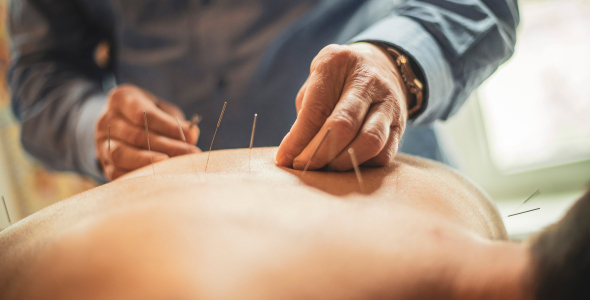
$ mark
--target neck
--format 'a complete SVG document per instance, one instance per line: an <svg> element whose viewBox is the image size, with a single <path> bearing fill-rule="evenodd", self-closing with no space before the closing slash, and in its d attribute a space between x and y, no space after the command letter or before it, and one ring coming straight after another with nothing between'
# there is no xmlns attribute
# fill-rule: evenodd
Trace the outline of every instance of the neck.
<svg viewBox="0 0 590 300"><path fill-rule="evenodd" d="M521 243L505 242L476 242L473 246L466 249L460 254L460 267L454 280L454 289L455 299L532 299L533 295L530 280L531 257L528 247Z"/></svg>

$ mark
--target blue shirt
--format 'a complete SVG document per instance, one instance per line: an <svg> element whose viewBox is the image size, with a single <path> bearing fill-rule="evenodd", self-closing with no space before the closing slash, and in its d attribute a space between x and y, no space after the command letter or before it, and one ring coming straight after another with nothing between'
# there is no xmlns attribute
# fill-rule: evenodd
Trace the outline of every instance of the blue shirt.
<svg viewBox="0 0 590 300"><path fill-rule="evenodd" d="M455 113L471 92L513 54L519 16L516 0L426 0L420 1L362 0L18 0L10 2L9 29L12 43L11 62L9 73L13 111L22 124L22 140L24 148L51 169L73 171L103 179L96 156L94 141L94 130L112 84L131 83L179 106L189 116L196 112L203 116L198 146L208 148L223 102L229 103L213 149L248 147L253 113L259 114L254 146L278 146L296 118L294 97L309 74L310 63L322 48L331 43L343 44L361 41L384 42L405 52L415 63L424 78L426 106L419 117L412 121L404 136L400 151L437 159L436 137L428 125L438 119L445 119ZM110 44L110 63L105 67L99 67L93 58L97 44L104 41Z"/></svg>

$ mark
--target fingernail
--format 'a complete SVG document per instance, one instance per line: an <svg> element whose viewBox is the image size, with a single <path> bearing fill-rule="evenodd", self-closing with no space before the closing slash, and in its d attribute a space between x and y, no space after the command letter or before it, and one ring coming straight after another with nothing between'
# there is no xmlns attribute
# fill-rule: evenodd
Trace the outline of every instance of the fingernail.
<svg viewBox="0 0 590 300"><path fill-rule="evenodd" d="M293 164L293 168L299 170L303 170L305 168L306 164L301 161L294 161Z"/></svg>

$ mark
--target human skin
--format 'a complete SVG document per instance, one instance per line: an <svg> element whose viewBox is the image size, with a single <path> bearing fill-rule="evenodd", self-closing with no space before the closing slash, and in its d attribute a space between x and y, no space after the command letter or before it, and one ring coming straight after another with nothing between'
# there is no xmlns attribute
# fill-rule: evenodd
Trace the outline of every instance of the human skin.
<svg viewBox="0 0 590 300"><path fill-rule="evenodd" d="M321 50L311 63L310 74L295 99L297 118L291 130L281 142L276 159L281 166L302 170L327 130L331 127L331 134L326 143L330 147L321 147L309 167L313 170L326 166L333 170L343 171L353 169L346 150L354 147L359 163L365 166L386 166L393 161L406 126L409 95L399 71L392 58L384 49L369 43L355 43L350 45L330 45ZM199 133L195 126L191 130L182 112L174 105L156 97L147 91L132 85L121 85L110 92L105 110L100 116L95 129L96 151L107 179L112 180L150 163L147 143L145 138L143 112L147 113L149 119L153 158L156 162L175 156L185 154L187 150L181 138L175 118L179 117L191 152L196 153L201 151L195 147ZM108 151L108 128L111 124L111 151Z"/></svg>
<svg viewBox="0 0 590 300"><path fill-rule="evenodd" d="M143 168L121 179L65 200L19 222L0 234L0 299L45 299L48 295L60 299L514 299L530 299L528 276L529 256L527 246L504 241L506 234L498 212L488 198L467 181L442 165L399 154L390 168L362 168L366 185L361 193L354 173L302 172L277 166L273 160L277 149L253 149L250 165L248 149L211 152L207 173L203 172L207 153L177 157L155 164L156 176L151 168Z"/></svg>
<svg viewBox="0 0 590 300"><path fill-rule="evenodd" d="M197 153L201 151L195 145L200 134L197 125L191 128L182 111L177 107L136 86L125 84L117 87L110 92L105 108L99 117L95 130L95 138L96 152L106 178L109 180L113 180L129 172L150 164L152 159L156 162L187 153ZM151 155L148 148L145 128L144 111L148 119L150 137ZM180 124L188 144L183 143L178 123ZM110 150L109 147L109 125L110 127Z"/></svg>
<svg viewBox="0 0 590 300"><path fill-rule="evenodd" d="M297 118L292 128L282 141L276 158L279 165L301 170L306 166L312 154L329 128L332 128L327 144L331 145L320 149L308 168L315 169L327 166L331 169L340 171L349 170L353 168L347 153L348 148L354 148L359 162L367 166L385 166L393 161L406 126L409 95L399 70L390 55L383 48L367 43L357 43L349 45L330 45L321 50L311 64L309 77L300 90L296 98Z"/></svg>

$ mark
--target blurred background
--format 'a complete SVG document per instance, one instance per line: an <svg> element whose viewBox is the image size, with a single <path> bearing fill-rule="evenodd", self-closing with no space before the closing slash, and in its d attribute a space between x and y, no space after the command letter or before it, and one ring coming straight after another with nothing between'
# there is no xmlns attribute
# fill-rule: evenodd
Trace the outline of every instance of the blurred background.
<svg viewBox="0 0 590 300"><path fill-rule="evenodd" d="M519 2L521 15L517 44L514 56L483 84L472 96L457 114L448 121L435 124L439 139L459 170L478 184L496 201L512 240L521 240L556 221L590 185L590 0L523 0ZM0 194L5 196L13 222L67 197L94 187L97 183L77 175L48 171L22 150L18 125L10 109L10 100L5 81L5 74L9 58L9 44L5 28L6 0L0 0L0 38L3 42L0 52ZM540 210L512 217L505 217L510 214L536 208ZM5 215L0 212L0 229L9 225ZM524 200L537 191L537 195L523 205Z"/></svg>
<svg viewBox="0 0 590 300"><path fill-rule="evenodd" d="M471 98L453 118L444 123L437 124L438 135L460 170L486 190L496 202L504 218L504 222L512 239L521 240L558 220L564 213L590 186L590 0L521 0L519 3L521 18L515 52L512 58L502 66L473 94ZM541 208L536 211L512 217L505 217L510 214L536 208ZM520 207L524 201L538 189L539 194Z"/></svg>
<svg viewBox="0 0 590 300"><path fill-rule="evenodd" d="M7 0L0 0L0 130L0 195L4 196L13 222L23 218L47 206L70 196L94 187L96 183L89 179L74 174L53 172L47 170L24 151L20 141L20 132L19 125L11 111L10 104L10 97L6 82L6 72L9 61L9 51L10 47L9 40L6 30ZM0 208L0 228L6 228L9 224L4 209Z"/></svg>

